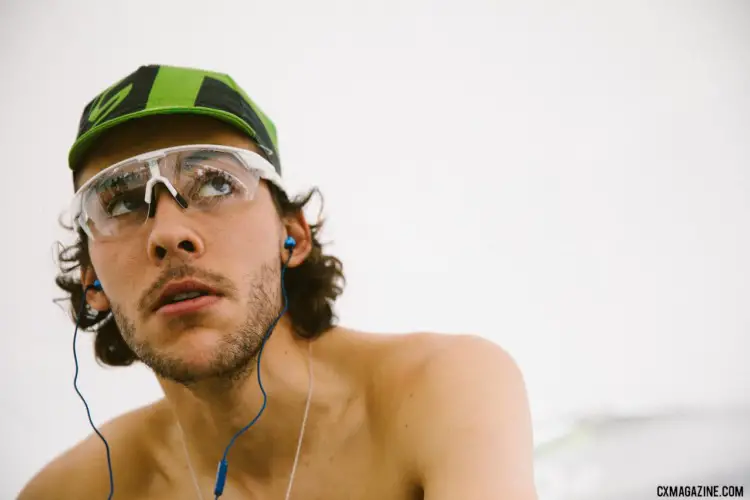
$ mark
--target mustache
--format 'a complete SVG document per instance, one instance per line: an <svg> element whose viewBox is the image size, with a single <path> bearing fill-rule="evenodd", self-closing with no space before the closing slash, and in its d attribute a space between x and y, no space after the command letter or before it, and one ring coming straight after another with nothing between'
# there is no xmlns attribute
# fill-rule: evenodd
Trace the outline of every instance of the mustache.
<svg viewBox="0 0 750 500"><path fill-rule="evenodd" d="M215 289L227 297L232 298L236 296L238 292L236 287L231 280L220 274L192 266L188 264L183 264L178 266L165 269L154 282L142 295L138 303L138 308L139 312L143 313L147 312L154 303L160 297L162 289L173 281L188 278L192 278L201 282Z"/></svg>

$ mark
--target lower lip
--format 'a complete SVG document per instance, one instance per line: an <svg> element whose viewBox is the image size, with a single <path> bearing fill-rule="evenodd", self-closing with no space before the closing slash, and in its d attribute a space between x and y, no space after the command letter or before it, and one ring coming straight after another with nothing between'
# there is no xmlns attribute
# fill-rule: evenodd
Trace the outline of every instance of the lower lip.
<svg viewBox="0 0 750 500"><path fill-rule="evenodd" d="M162 314L171 316L196 312L207 308L219 301L221 297L214 295L207 295L162 306L155 312Z"/></svg>

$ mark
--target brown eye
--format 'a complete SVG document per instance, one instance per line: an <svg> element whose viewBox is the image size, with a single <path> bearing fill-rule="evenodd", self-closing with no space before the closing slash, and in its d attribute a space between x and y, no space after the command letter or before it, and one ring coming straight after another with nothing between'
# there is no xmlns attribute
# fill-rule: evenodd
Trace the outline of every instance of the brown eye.
<svg viewBox="0 0 750 500"><path fill-rule="evenodd" d="M200 196L205 198L219 196L226 196L232 193L232 185L229 180L217 175L205 182L201 187L198 193Z"/></svg>
<svg viewBox="0 0 750 500"><path fill-rule="evenodd" d="M113 200L108 203L106 213L111 217L116 217L139 211L144 207L144 202L142 191L138 197L138 193L130 193L116 196Z"/></svg>
<svg viewBox="0 0 750 500"><path fill-rule="evenodd" d="M200 172L196 172L192 182L192 186L190 190L192 199L196 201L203 200L207 202L212 201L218 201L225 198L234 197L242 193L242 186L237 179L229 173L215 169L206 169Z"/></svg>

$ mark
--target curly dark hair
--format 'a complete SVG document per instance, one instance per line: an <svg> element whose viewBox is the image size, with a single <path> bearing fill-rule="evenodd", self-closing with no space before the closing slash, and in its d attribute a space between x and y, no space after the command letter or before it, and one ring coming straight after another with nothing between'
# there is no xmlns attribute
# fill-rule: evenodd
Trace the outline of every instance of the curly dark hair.
<svg viewBox="0 0 750 500"><path fill-rule="evenodd" d="M315 338L333 327L337 319L333 309L334 302L343 291L345 281L342 262L334 256L325 254L319 236L325 220L321 219L316 223L310 225L312 236L312 250L306 259L299 266L286 270L284 279L287 292L288 312L296 333L305 338ZM57 300L69 301L69 312L74 323L79 320L78 315L82 311L79 328L95 332L94 350L96 358L100 363L111 366L128 366L138 359L124 340L110 311L100 312L85 304L79 270L91 266L86 234L79 229L76 242L68 246L59 243L57 254L59 270L55 282L68 296ZM295 215L303 210L315 194L320 195L322 208L323 196L316 187L303 194L291 199L281 190L269 183L272 198L278 214L283 218ZM73 231L72 227L61 222L64 228Z"/></svg>

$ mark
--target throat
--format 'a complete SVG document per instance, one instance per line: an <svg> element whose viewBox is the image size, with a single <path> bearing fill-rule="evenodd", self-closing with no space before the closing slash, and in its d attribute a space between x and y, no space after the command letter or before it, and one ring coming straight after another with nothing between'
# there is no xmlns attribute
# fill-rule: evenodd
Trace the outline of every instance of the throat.
<svg viewBox="0 0 750 500"><path fill-rule="evenodd" d="M290 489L295 479L300 457L309 443L306 439L314 390L314 376L312 364L312 343L308 342L306 394L304 400L292 404L279 401L273 408L279 408L280 414L268 415L268 402L260 400L259 404L245 405L239 403L235 408L245 406L250 412L239 412L247 416L252 414L249 419L243 419L241 424L211 417L207 421L203 419L180 423L179 417L176 421L177 438L180 442L176 450L181 450L196 486L202 486L201 491L213 492L213 488L206 490L206 479L214 475L220 458L226 456L228 464L226 482L228 488L264 485L276 489L276 477L290 478L285 491ZM245 382L257 384L257 380L248 380ZM274 394L269 389L270 397Z"/></svg>

